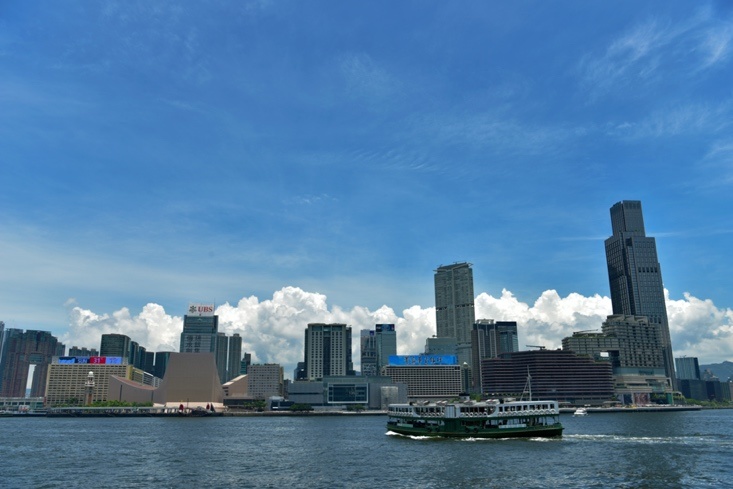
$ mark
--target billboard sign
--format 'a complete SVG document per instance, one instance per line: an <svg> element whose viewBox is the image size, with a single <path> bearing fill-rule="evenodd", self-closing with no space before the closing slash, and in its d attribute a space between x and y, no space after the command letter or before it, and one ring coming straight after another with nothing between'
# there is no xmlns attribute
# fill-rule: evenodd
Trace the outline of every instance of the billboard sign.
<svg viewBox="0 0 733 489"><path fill-rule="evenodd" d="M65 356L63 357L58 357L58 364L106 364L123 365L123 357L105 357L95 356L91 357L81 356Z"/></svg>
<svg viewBox="0 0 733 489"><path fill-rule="evenodd" d="M215 307L213 304L190 303L188 310L187 315L192 316L213 316Z"/></svg>
<svg viewBox="0 0 733 489"><path fill-rule="evenodd" d="M377 333L390 332L394 332L395 330L395 325L393 324L376 324L376 331Z"/></svg>
<svg viewBox="0 0 733 489"><path fill-rule="evenodd" d="M389 355L389 365L394 366L424 366L447 365L458 365L457 355L442 354L444 355Z"/></svg>

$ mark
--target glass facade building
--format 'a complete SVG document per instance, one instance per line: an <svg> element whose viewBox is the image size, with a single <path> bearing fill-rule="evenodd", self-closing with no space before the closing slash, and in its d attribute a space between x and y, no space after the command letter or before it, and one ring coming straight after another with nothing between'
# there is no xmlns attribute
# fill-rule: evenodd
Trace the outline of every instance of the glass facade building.
<svg viewBox="0 0 733 489"><path fill-rule="evenodd" d="M661 334L661 355L663 359L665 374L675 386L674 363L660 265L658 259L655 238L646 236L641 205L641 201L621 201L612 206L610 210L612 229L612 236L605 241L605 246L612 306L614 315L638 316L646 316L650 324L659 326Z"/></svg>
<svg viewBox="0 0 733 489"><path fill-rule="evenodd" d="M435 290L436 328L437 337L449 337L455 339L460 363L471 363L471 332L475 321L473 277L471 263L457 263L450 265L437 267L434 277Z"/></svg>

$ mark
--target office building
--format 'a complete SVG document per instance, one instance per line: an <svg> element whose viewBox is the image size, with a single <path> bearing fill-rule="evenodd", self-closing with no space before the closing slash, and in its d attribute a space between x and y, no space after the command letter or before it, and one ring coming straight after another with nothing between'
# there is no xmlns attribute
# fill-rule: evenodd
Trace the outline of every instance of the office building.
<svg viewBox="0 0 733 489"><path fill-rule="evenodd" d="M441 266L435 271L434 280L435 288L436 326L437 337L449 337L456 339L458 357L461 364L471 362L471 331L475 322L473 277L471 263L456 263L451 265Z"/></svg>
<svg viewBox="0 0 733 489"><path fill-rule="evenodd" d="M3 341L4 335L4 331L5 325L3 321L0 321L0 366L2 363ZM1 376L1 370L0 372L0 378Z"/></svg>
<svg viewBox="0 0 733 489"><path fill-rule="evenodd" d="M655 238L646 236L641 201L621 201L612 206L610 210L612 227L612 236L605 241L605 245L612 305L613 315L638 316L646 316L651 324L658 325L661 333L661 355L663 359L665 375L671 380L671 385L675 385L674 363L664 293L661 270L657 255Z"/></svg>
<svg viewBox="0 0 733 489"><path fill-rule="evenodd" d="M145 351L143 358L142 370L152 375L155 375L155 352L149 351Z"/></svg>
<svg viewBox="0 0 733 489"><path fill-rule="evenodd" d="M680 358L676 358L675 362L677 379L696 380L701 380L699 364L697 357L684 357Z"/></svg>
<svg viewBox="0 0 733 489"><path fill-rule="evenodd" d="M154 367L155 371L154 375L162 380L164 378L170 356L172 352L155 352L155 356Z"/></svg>
<svg viewBox="0 0 733 489"><path fill-rule="evenodd" d="M457 344L455 338L449 337L438 337L434 336L432 337L426 338L426 343L424 351L426 355L457 355L458 353Z"/></svg>
<svg viewBox="0 0 733 489"><path fill-rule="evenodd" d="M298 362L293 372L293 381L300 381L307 380L306 369L305 362Z"/></svg>
<svg viewBox="0 0 733 489"><path fill-rule="evenodd" d="M215 309L213 304L189 304L188 314L184 316L183 330L181 334L180 347L180 352L185 353L215 353L216 351L218 328L218 316L213 313Z"/></svg>
<svg viewBox="0 0 733 489"><path fill-rule="evenodd" d="M131 340L127 335L119 334L102 334L99 354L99 356L110 357L124 357L129 359L130 346Z"/></svg>
<svg viewBox="0 0 733 489"><path fill-rule="evenodd" d="M248 369L252 362L251 359L251 353L249 353L245 352L242 357L241 363L240 364L240 368L239 375L243 375L247 373Z"/></svg>
<svg viewBox="0 0 733 489"><path fill-rule="evenodd" d="M389 364L389 358L397 354L396 330L394 324L376 324L375 327L377 355L377 375L381 375L382 369Z"/></svg>
<svg viewBox="0 0 733 489"><path fill-rule="evenodd" d="M541 350L522 351L502 354L497 358L484 359L481 363L483 393L492 397L520 397L527 389L528 373L531 377L532 394L535 399L551 399L576 405L601 405L613 399L614 393L612 369L610 362L597 362L586 356L579 356L569 351L539 349Z"/></svg>
<svg viewBox="0 0 733 489"><path fill-rule="evenodd" d="M95 349L90 349L83 347L72 346L68 352L68 356L83 357L100 356L98 351Z"/></svg>
<svg viewBox="0 0 733 489"><path fill-rule="evenodd" d="M249 366L246 376L247 380L248 394L252 399L266 399L272 396L283 396L283 385L284 381L283 368L278 364L255 364Z"/></svg>
<svg viewBox="0 0 733 489"><path fill-rule="evenodd" d="M34 364L31 392L31 397L41 397L45 395L46 379L48 369L53 357L61 351L62 355L65 347L50 332L30 330L25 331L10 329L6 331L3 349L2 382L0 390L0 397L25 397L30 366Z"/></svg>
<svg viewBox="0 0 733 489"><path fill-rule="evenodd" d="M395 324L376 324L374 330L361 330L361 372L363 376L376 376L381 375L382 368L388 365L390 356L397 354Z"/></svg>
<svg viewBox="0 0 733 489"><path fill-rule="evenodd" d="M228 349L229 339L225 333L219 332L216 336L215 355L218 373L223 383L229 380L228 375Z"/></svg>
<svg viewBox="0 0 733 489"><path fill-rule="evenodd" d="M229 337L228 349L227 372L227 380L235 378L240 375L242 358L242 337L236 333Z"/></svg>
<svg viewBox="0 0 733 489"><path fill-rule="evenodd" d="M464 390L461 367L455 355L409 355L405 356L395 355L390 358L390 364L384 368L385 376L390 377L395 384L401 383L407 385L407 395L410 400L447 399L459 396Z"/></svg>
<svg viewBox="0 0 733 489"><path fill-rule="evenodd" d="M306 373L308 380L319 380L326 376L336 376L353 375L351 327L344 324L309 323L305 332L305 355Z"/></svg>
<svg viewBox="0 0 733 489"><path fill-rule="evenodd" d="M612 366L613 372L615 395L619 402L626 404L646 404L663 399L670 404L673 390L670 379L666 376L662 354L662 341L660 325L650 323L646 316L611 315L603 322L602 333L586 331L573 333L572 337L562 339L563 350L590 357L598 361L605 361Z"/></svg>
<svg viewBox="0 0 733 489"><path fill-rule="evenodd" d="M473 326L471 333L472 372L471 385L471 392L481 392L481 360L485 358L494 358L503 353L507 353L519 351L517 329L517 323L514 321L495 321L492 319L480 319Z"/></svg>
<svg viewBox="0 0 733 489"><path fill-rule="evenodd" d="M377 357L376 334L374 330L361 330L360 341L361 365L361 376L375 376L378 374Z"/></svg>

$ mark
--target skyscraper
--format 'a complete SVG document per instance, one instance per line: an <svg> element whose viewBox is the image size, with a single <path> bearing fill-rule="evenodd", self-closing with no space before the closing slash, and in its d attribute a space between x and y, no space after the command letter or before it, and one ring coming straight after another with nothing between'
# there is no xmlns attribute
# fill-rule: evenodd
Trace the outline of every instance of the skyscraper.
<svg viewBox="0 0 733 489"><path fill-rule="evenodd" d="M394 324L375 324L377 358L377 375L381 375L382 368L389 364L389 357L397 354L396 333Z"/></svg>
<svg viewBox="0 0 733 489"><path fill-rule="evenodd" d="M218 317L214 313L214 304L190 304L187 315L184 316L183 330L181 334L180 347L180 352L185 353L216 352L218 325Z"/></svg>
<svg viewBox="0 0 733 489"><path fill-rule="evenodd" d="M698 357L682 357L675 359L677 379L682 380L700 380L701 378Z"/></svg>
<svg viewBox="0 0 733 489"><path fill-rule="evenodd" d="M363 329L360 336L361 370L361 376L376 376L378 371L377 368L377 355L376 334L374 330Z"/></svg>
<svg viewBox="0 0 733 489"><path fill-rule="evenodd" d="M661 334L661 345L665 374L672 381L672 386L676 386L672 348L667 315L661 271L661 267L658 261L655 238L646 236L640 201L622 201L613 205L610 210L612 229L612 236L605 241L605 245L612 305L614 315L639 316L646 316L651 324L659 325Z"/></svg>
<svg viewBox="0 0 733 489"><path fill-rule="evenodd" d="M127 335L119 334L103 334L101 338L100 351L100 356L109 357L121 357L129 359L131 339Z"/></svg>
<svg viewBox="0 0 733 489"><path fill-rule="evenodd" d="M436 328L438 337L448 337L456 339L459 364L471 363L471 331L475 322L473 278L471 264L463 262L445 266L440 266L435 272L434 280L435 284Z"/></svg>
<svg viewBox="0 0 733 489"><path fill-rule="evenodd" d="M353 375L353 368L351 346L351 328L345 324L335 324L309 323L305 332L305 353L306 373L308 380L319 380L326 376L336 376Z"/></svg>
<svg viewBox="0 0 733 489"><path fill-rule="evenodd" d="M374 330L361 330L361 368L362 376L376 376L381 375L381 369L389 364L389 356L397 354L396 341L396 334L394 324L376 324Z"/></svg>
<svg viewBox="0 0 733 489"><path fill-rule="evenodd" d="M236 333L229 337L228 356L228 366L227 370L228 380L234 379L240 375L242 356L242 337Z"/></svg>
<svg viewBox="0 0 733 489"><path fill-rule="evenodd" d="M8 329L3 346L4 352L2 362L2 384L0 390L0 397L25 397L30 365L35 365L30 396L32 397L42 397L45 393L47 372L53 356L58 355L60 344L57 339L50 332L29 330L25 332L21 330Z"/></svg>
<svg viewBox="0 0 733 489"><path fill-rule="evenodd" d="M515 321L495 321L492 319L480 319L473 325L473 329L471 333L472 371L471 387L474 392L481 392L481 360L488 358L497 358L500 354L519 351L518 345L517 324Z"/></svg>

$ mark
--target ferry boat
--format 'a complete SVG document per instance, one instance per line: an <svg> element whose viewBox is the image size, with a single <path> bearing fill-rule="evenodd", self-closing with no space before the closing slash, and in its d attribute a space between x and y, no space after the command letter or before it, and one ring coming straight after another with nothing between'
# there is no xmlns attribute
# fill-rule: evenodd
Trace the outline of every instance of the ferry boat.
<svg viewBox="0 0 733 489"><path fill-rule="evenodd" d="M387 429L392 432L404 435L420 436L464 438L506 438L529 437L558 437L562 435L563 427L559 420L559 407L557 401L545 400L530 401L502 400L491 400L476 402L466 399L456 402L441 401L435 402L413 402L406 404L389 404Z"/></svg>

